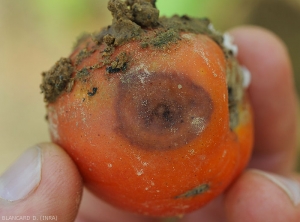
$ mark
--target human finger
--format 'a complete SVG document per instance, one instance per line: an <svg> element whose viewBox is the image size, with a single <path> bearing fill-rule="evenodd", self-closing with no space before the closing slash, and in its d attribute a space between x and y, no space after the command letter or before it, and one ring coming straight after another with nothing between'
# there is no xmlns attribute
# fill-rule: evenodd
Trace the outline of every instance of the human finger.
<svg viewBox="0 0 300 222"><path fill-rule="evenodd" d="M60 221L74 221L77 214L82 192L82 181L75 165L68 155L59 147L50 143L43 143L28 149L0 178L0 211L1 219L14 221L21 220L27 220L31 221L48 219Z"/></svg>
<svg viewBox="0 0 300 222"><path fill-rule="evenodd" d="M249 170L237 181L226 195L224 200L227 221L236 222L240 221L249 222L271 221L282 222L288 221L291 222L295 222L299 221L300 215L300 182L299 184L300 175L295 175L294 178L288 178L258 170Z"/></svg>
<svg viewBox="0 0 300 222"><path fill-rule="evenodd" d="M247 67L251 71L252 78L249 90L250 97L254 112L255 138L253 157L249 166L279 173L287 173L293 168L295 163L296 139L296 96L293 79L293 75L290 61L287 50L283 42L279 38L269 31L262 28L251 26L246 26L233 29L229 33L234 37L234 41L238 46L239 50L238 54L238 58L241 64Z"/></svg>
<svg viewBox="0 0 300 222"><path fill-rule="evenodd" d="M102 221L119 222L119 221L142 222L155 222L155 221L159 222L160 220L157 218L153 218L145 216L132 213L118 209L104 202L94 195L88 190L84 188L84 192L78 216L76 220L76 222L83 222Z"/></svg>

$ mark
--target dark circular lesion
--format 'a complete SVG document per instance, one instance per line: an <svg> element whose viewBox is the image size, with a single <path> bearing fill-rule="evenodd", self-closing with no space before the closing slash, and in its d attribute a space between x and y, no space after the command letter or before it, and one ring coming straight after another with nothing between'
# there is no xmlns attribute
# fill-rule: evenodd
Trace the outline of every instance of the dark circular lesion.
<svg viewBox="0 0 300 222"><path fill-rule="evenodd" d="M127 76L127 81L120 81L118 89L118 96L116 102L116 110L118 123L117 132L123 136L132 144L144 149L153 149L166 150L180 147L187 144L201 134L209 123L213 109L213 103L208 92L204 90L201 86L197 85L185 75L172 73L153 73L146 75L143 73L137 73Z"/></svg>

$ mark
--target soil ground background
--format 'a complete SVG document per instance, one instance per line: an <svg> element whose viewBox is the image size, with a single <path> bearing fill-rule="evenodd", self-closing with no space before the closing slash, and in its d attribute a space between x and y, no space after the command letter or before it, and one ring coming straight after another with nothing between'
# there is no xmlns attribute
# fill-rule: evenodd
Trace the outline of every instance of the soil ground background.
<svg viewBox="0 0 300 222"><path fill-rule="evenodd" d="M68 0L63 1L57 0L48 1L30 0L23 1L19 0L0 0L0 112L0 174L27 148L39 142L49 141L47 126L45 119L45 106L43 102L43 97L40 93L39 85L41 81L41 71L47 71L61 56L68 56L77 36L84 31L92 32L110 24L111 17L106 8L107 0L80 0L76 1ZM270 29L282 38L290 52L295 73L295 85L300 96L300 0L232 0L228 1L210 0L158 0L158 6L162 10L162 14L187 14L200 17L209 17L218 30L223 31L235 26L243 24L253 24L262 26ZM166 5L171 2L170 8Z"/></svg>

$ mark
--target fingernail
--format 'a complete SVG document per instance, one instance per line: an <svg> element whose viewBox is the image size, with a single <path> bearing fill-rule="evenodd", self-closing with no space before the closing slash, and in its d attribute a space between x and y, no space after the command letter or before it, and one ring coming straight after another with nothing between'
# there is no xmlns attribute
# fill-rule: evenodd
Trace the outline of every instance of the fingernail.
<svg viewBox="0 0 300 222"><path fill-rule="evenodd" d="M14 201L26 198L29 194L37 188L41 179L41 151L39 147L34 147L29 149L24 153L20 156L14 164L0 176L0 198L9 201Z"/></svg>
<svg viewBox="0 0 300 222"><path fill-rule="evenodd" d="M256 170L251 170L251 171L260 175L266 178L282 189L287 195L294 205L297 206L300 202L300 183L295 180L281 176L271 173L254 169Z"/></svg>

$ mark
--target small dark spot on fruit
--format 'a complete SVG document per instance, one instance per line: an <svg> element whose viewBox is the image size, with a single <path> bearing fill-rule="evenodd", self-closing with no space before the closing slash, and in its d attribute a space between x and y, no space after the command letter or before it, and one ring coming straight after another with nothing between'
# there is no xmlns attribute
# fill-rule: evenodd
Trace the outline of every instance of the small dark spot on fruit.
<svg viewBox="0 0 300 222"><path fill-rule="evenodd" d="M202 194L208 191L210 187L209 184L205 184L207 183L203 184L202 184L190 190L189 190L186 192L177 196L175 196L175 199L182 198L188 198L196 196L200 194Z"/></svg>
<svg viewBox="0 0 300 222"><path fill-rule="evenodd" d="M121 68L114 68L111 66L107 67L106 70L107 72L111 74L112 73L117 73L121 71L125 71L127 66L127 62L126 64L125 62Z"/></svg>
<svg viewBox="0 0 300 222"><path fill-rule="evenodd" d="M93 87L92 90L92 92L88 92L88 94L87 92L88 96L94 96L96 93L98 88L97 87Z"/></svg>

